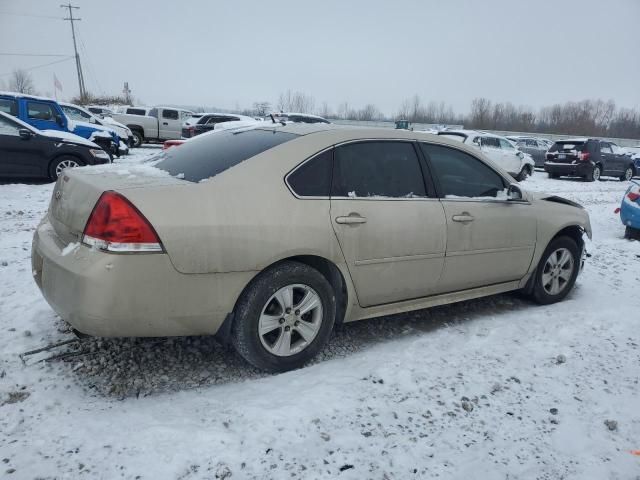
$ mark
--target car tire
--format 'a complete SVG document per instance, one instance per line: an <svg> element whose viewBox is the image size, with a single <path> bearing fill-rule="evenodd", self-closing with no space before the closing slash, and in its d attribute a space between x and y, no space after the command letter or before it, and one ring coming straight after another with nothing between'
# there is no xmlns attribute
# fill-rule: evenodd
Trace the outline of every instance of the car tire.
<svg viewBox="0 0 640 480"><path fill-rule="evenodd" d="M516 181L521 182L525 180L532 174L532 169L529 165L525 165L522 169L520 173L516 176Z"/></svg>
<svg viewBox="0 0 640 480"><path fill-rule="evenodd" d="M249 363L257 368L271 373L282 372L302 367L322 349L330 337L335 322L336 302L335 294L329 282L319 271L299 262L285 261L263 272L254 279L245 290L236 304L231 332L231 340L237 352ZM303 313L295 307L309 308L312 303L316 306ZM301 300L307 298L307 304ZM308 337L308 342L301 332Z"/></svg>
<svg viewBox="0 0 640 480"><path fill-rule="evenodd" d="M628 226L626 226L625 231L624 238L632 240L640 240L640 229L636 229L632 227Z"/></svg>
<svg viewBox="0 0 640 480"><path fill-rule="evenodd" d="M86 165L76 157L70 156L61 156L54 159L49 166L49 180L56 181L59 175L64 168L73 168Z"/></svg>
<svg viewBox="0 0 640 480"><path fill-rule="evenodd" d="M587 182L592 182L600 179L602 172L600 165L594 165L593 169L589 172L585 178Z"/></svg>
<svg viewBox="0 0 640 480"><path fill-rule="evenodd" d="M632 179L634 175L634 170L633 166L629 165L625 170L623 174L619 177L621 181L628 181Z"/></svg>
<svg viewBox="0 0 640 480"><path fill-rule="evenodd" d="M132 148L137 148L141 146L144 141L144 137L142 133L140 131L134 130L132 132L133 137L132 144L133 142Z"/></svg>
<svg viewBox="0 0 640 480"><path fill-rule="evenodd" d="M574 240L569 237L563 236L552 240L545 250L534 275L534 284L531 292L534 300L538 303L544 305L555 303L565 298L573 287L580 269L581 257L580 249Z"/></svg>

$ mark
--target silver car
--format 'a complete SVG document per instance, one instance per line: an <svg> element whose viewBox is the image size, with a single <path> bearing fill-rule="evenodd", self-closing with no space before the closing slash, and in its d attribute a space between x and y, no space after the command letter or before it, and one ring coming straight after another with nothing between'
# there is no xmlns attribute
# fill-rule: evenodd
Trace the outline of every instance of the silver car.
<svg viewBox="0 0 640 480"><path fill-rule="evenodd" d="M571 291L580 269L584 250L583 234L592 235L588 215L579 205L559 197L534 195L511 183L513 179L479 151L457 141L425 133L386 129L336 127L329 124L291 124L206 133L164 152L149 165L133 168L88 167L65 170L56 183L48 213L34 235L32 259L35 280L53 309L81 333L100 336L216 335L231 342L245 359L258 368L277 372L300 367L323 347L336 324L520 290L544 305L561 300Z"/></svg>

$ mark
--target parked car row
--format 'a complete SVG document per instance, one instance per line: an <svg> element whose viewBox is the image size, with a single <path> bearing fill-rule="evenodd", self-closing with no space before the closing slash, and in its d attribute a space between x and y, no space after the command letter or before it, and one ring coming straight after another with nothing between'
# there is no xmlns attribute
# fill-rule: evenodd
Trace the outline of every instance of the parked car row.
<svg viewBox="0 0 640 480"><path fill-rule="evenodd" d="M0 177L24 177L47 178L55 181L64 168L69 168L88 165L95 165L109 163L111 158L100 146L83 138L73 134L59 130L39 130L13 116L0 112Z"/></svg>
<svg viewBox="0 0 640 480"><path fill-rule="evenodd" d="M78 113L75 119L68 116L62 106L56 100L12 92L0 92L0 112L11 115L41 131L52 130L77 135L99 145L103 150L111 155L118 155L123 151L120 146L121 140L128 141L126 135L123 140L113 127L103 124L94 116L85 117Z"/></svg>

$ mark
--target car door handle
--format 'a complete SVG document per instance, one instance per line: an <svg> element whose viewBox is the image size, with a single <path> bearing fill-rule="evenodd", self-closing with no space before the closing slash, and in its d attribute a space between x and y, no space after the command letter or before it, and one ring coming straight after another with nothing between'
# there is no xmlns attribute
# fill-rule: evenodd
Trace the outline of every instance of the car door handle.
<svg viewBox="0 0 640 480"><path fill-rule="evenodd" d="M351 214L348 216L340 216L335 219L336 223L341 224L362 224L367 222L366 218L361 216L358 214Z"/></svg>
<svg viewBox="0 0 640 480"><path fill-rule="evenodd" d="M471 215L466 212L464 212L461 214L452 216L452 220L456 222L464 222L462 223L470 222L474 221L475 218Z"/></svg>
<svg viewBox="0 0 640 480"><path fill-rule="evenodd" d="M163 125L168 126L168 122L163 122Z"/></svg>

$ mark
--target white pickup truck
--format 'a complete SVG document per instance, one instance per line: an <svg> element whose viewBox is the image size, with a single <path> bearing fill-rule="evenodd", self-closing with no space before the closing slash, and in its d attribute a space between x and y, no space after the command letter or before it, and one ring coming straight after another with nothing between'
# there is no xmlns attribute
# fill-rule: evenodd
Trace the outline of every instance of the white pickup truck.
<svg viewBox="0 0 640 480"><path fill-rule="evenodd" d="M113 119L125 125L132 131L133 137L133 147L139 147L143 142L156 141L156 142L181 138L182 125L186 120L190 118L193 112L183 109L168 107L154 107L146 110L146 115L132 114L113 114Z"/></svg>

